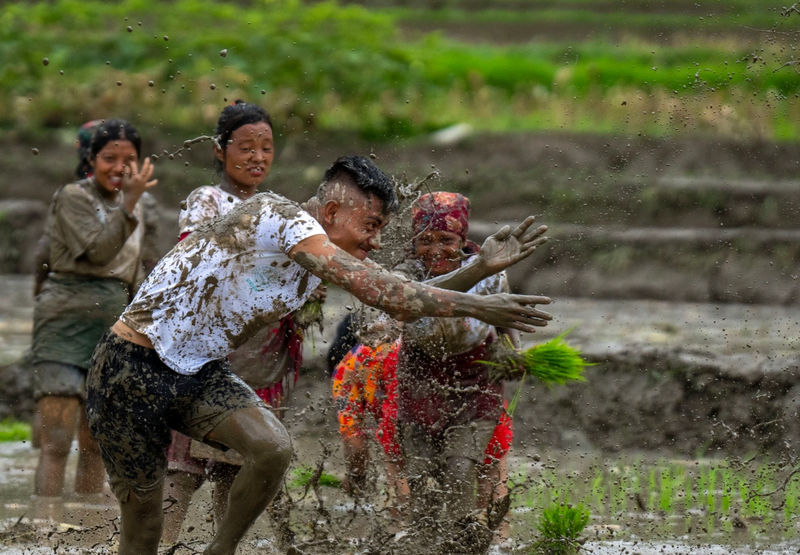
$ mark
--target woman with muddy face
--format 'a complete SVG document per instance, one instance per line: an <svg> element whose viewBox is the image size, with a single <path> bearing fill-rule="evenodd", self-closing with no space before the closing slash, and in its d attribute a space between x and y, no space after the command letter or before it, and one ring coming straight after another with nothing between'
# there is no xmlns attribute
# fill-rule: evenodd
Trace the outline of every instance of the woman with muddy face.
<svg viewBox="0 0 800 555"><path fill-rule="evenodd" d="M231 211L234 207L255 195L267 177L274 158L273 126L269 114L258 105L238 100L222 110L215 129L214 162L221 181L218 185L201 187L193 191L182 205L179 217L179 232L181 241L200 226ZM169 466L164 498L173 501L165 516L163 543L173 543L177 541L193 493L210 477L216 483L213 492L213 515L217 524L226 510L231 485L242 464L233 453L224 457L222 452L206 448L180 433L173 430L173 440L168 451ZM295 385L302 362L303 332L295 323L291 314L281 319L277 327L267 326L229 357L232 371L243 379L273 409L280 408ZM325 299L325 289L321 286L315 293L315 298Z"/></svg>
<svg viewBox="0 0 800 555"><path fill-rule="evenodd" d="M356 343L334 367L332 389L347 466L346 491L357 495L366 488L369 457L365 416L370 412L377 423L374 438L384 451L387 479L400 507L408 501L409 491L402 469L404 463L397 430L397 361L400 348L399 333L402 329L402 323L390 321L383 315L355 327ZM462 204L464 213L468 212L468 200L460 195L436 193L421 198L414 212L415 227L410 259L394 268L399 273L417 281L440 277L458 270L466 258L479 253L481 248L466 239L466 223L452 218L436 219L437 214L448 204ZM492 499L499 500L506 492L506 461L513 434L510 417L503 414L485 451L478 483L478 508L486 508ZM546 225L535 230L536 245L545 243ZM515 330L502 330L509 335ZM441 202L430 201L438 198Z"/></svg>
<svg viewBox="0 0 800 555"><path fill-rule="evenodd" d="M398 365L399 423L402 446L411 488L411 515L437 515L446 501L449 519L458 520L477 508L485 509L492 500L498 500L507 493L505 485L505 462L512 438L511 420L503 413L502 385L490 380L487 366L478 362L489 359L489 347L501 333L514 333L473 319L425 319L404 325ZM467 239L469 200L456 193L438 192L422 196L413 209L413 257L398 268L416 279L436 278L459 269L481 250ZM507 278L504 271L478 283L469 291L478 295L508 292ZM433 477L440 481L445 494L444 500L426 491L426 477ZM499 521L490 522L479 519L491 529L499 525ZM479 496L475 496L476 478Z"/></svg>
<svg viewBox="0 0 800 555"><path fill-rule="evenodd" d="M35 299L33 344L34 377L41 450L34 483L37 496L60 496L63 491L65 468L76 424L78 428L79 455L75 486L76 492L84 494L102 493L104 472L97 445L90 435L83 405L85 398L85 378L93 351L105 331L121 314L144 275L142 260L144 242L153 229L146 220L143 195L158 182L152 179L153 168L147 158L140 168L141 139L137 130L124 120L110 120L95 126L86 158L91 176L61 187L54 195L46 224L42 256L46 268Z"/></svg>
<svg viewBox="0 0 800 555"><path fill-rule="evenodd" d="M466 221L463 226L454 219L437 226L432 220L436 219L435 212L443 209L449 200L443 199L438 202L430 200L446 194L435 193L420 200L415 220L419 232L413 239L412 256L422 264L426 276L437 277L457 270L466 258L479 252L479 247L466 239ZM513 439L513 426L511 418L504 411L485 450L481 468L479 468L477 490L478 494L477 505L479 509L486 509L492 501L499 501L507 492L507 458ZM505 329L496 329L497 335L508 335L513 344L518 344L518 334L515 330ZM449 204L463 203L468 214L469 199L456 197ZM546 230L546 226L541 226L542 233ZM430 211L423 215L424 210Z"/></svg>

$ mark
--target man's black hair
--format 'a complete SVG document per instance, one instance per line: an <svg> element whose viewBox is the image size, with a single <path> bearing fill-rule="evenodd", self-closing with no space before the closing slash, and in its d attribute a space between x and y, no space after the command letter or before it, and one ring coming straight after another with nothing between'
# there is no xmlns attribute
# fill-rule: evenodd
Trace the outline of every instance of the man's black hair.
<svg viewBox="0 0 800 555"><path fill-rule="evenodd" d="M361 191L368 194L374 194L381 202L386 213L397 211L399 205L394 187L390 178L384 173L370 160L361 156L347 156L338 158L333 165L327 169L324 175L322 184L318 191L318 198L322 203L327 192L327 186L342 176L348 176Z"/></svg>
<svg viewBox="0 0 800 555"><path fill-rule="evenodd" d="M261 122L265 122L272 129L274 129L270 116L261 106L241 100L237 100L232 104L225 107L222 111L220 115L214 132L217 137L218 145L224 153L232 134L235 130L245 125ZM223 163L218 158L214 157L214 163L217 173L221 175L224 168Z"/></svg>
<svg viewBox="0 0 800 555"><path fill-rule="evenodd" d="M112 119L104 122L97 126L91 138L90 146L89 159L94 160L99 152L111 141L115 141L126 140L131 142L135 148L138 158L141 158L142 140L140 135L136 128L127 121L119 119Z"/></svg>

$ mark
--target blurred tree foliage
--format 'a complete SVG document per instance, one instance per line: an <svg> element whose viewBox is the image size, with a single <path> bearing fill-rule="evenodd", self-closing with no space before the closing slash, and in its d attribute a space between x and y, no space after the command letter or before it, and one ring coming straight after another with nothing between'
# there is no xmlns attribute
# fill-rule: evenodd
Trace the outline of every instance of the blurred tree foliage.
<svg viewBox="0 0 800 555"><path fill-rule="evenodd" d="M222 106L239 97L266 105L286 133L300 133L312 127L356 132L373 138L409 137L464 120L487 130L560 129L661 134L694 129L794 139L800 135L797 108L786 100L800 91L800 81L794 71L772 71L782 45L756 51L693 44L655 47L650 43L613 44L590 41L573 45L545 43L505 46L457 43L433 33L411 41L400 34L391 16L353 5L341 6L333 0L309 5L298 0L258 0L236 3L207 0L125 0L113 3L95 0L54 0L47 2L9 2L0 7L0 129L28 132L79 124L88 119L119 116L147 125L190 132L209 132ZM753 93L769 100L754 104ZM632 98L643 100L634 111Z"/></svg>

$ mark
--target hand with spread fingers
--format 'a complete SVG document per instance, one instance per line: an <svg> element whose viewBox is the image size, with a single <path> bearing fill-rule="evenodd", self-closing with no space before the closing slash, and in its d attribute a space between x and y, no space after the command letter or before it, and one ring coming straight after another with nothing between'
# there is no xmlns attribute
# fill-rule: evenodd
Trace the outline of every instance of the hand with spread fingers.
<svg viewBox="0 0 800 555"><path fill-rule="evenodd" d="M130 213L134 208L139 199L145 191L157 185L158 179L150 180L154 171L154 167L149 158L145 158L140 171L137 161L133 160L126 166L122 181L123 201L124 208Z"/></svg>
<svg viewBox="0 0 800 555"><path fill-rule="evenodd" d="M495 294L479 297L481 304L479 319L496 327L514 329L527 333L535 333L535 328L547 326L552 317L549 313L536 309L535 306L539 304L550 304L552 299L542 296L517 295L509 294Z"/></svg>
<svg viewBox="0 0 800 555"><path fill-rule="evenodd" d="M548 228L544 225L534 228L535 216L530 216L516 228L512 231L511 226L506 225L483 242L479 256L479 263L483 265L488 276L500 272L526 258L535 251L538 246L547 242L548 238L544 235Z"/></svg>

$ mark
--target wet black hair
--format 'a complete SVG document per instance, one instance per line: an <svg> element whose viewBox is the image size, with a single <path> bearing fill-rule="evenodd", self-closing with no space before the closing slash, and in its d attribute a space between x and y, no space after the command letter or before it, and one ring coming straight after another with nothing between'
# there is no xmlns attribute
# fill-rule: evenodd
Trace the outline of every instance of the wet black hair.
<svg viewBox="0 0 800 555"><path fill-rule="evenodd" d="M233 132L237 129L245 125L264 121L270 128L274 130L270 116L261 106L241 100L237 100L232 104L227 106L222 110L215 129L215 134L219 148L224 151ZM224 167L222 161L215 157L214 162L215 168L218 174L222 174Z"/></svg>
<svg viewBox="0 0 800 555"><path fill-rule="evenodd" d="M91 139L90 146L89 159L94 160L99 152L111 141L127 140L131 142L135 148L137 153L137 157L141 159L142 139L137 129L127 121L119 119L113 119L100 123L96 128Z"/></svg>
<svg viewBox="0 0 800 555"><path fill-rule="evenodd" d="M332 166L327 169L323 177L323 181L318 190L317 195L320 201L324 201L328 185L343 175L347 175L361 191L368 194L374 194L381 202L386 213L397 211L399 205L395 190L390 178L370 160L361 156L345 156L336 160Z"/></svg>

